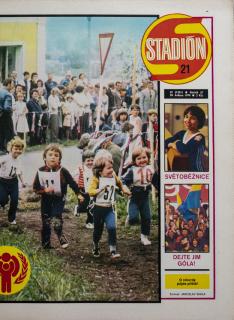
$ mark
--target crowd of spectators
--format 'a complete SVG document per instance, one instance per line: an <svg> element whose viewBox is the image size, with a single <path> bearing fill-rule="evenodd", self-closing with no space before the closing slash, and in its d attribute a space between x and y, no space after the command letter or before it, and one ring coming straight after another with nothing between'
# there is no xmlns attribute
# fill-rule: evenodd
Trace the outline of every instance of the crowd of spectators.
<svg viewBox="0 0 234 320"><path fill-rule="evenodd" d="M166 221L165 226L165 252L209 252L209 229L208 208L208 204L203 204L197 211L197 216L195 220L191 219L187 220L183 218L183 217L175 207L171 204L169 199L166 199L165 206L165 217Z"/></svg>
<svg viewBox="0 0 234 320"><path fill-rule="evenodd" d="M121 131L124 123L131 120L133 110L137 109L137 116L141 121L136 121L136 115L132 120L135 129L141 131L142 123L147 121L147 113L149 109L157 109L157 89L155 84L147 79L143 79L140 83L134 85L134 91L131 82L118 81L112 82L102 88L100 95L100 83L92 84L83 72L78 75L73 75L69 70L65 75L63 79L59 82L55 80L53 74L49 73L47 79L41 79L36 72L30 73L26 71L23 74L23 80L19 81L17 72L13 71L8 78L3 81L0 91L0 150L5 151L7 142L14 136L17 135L26 140L27 144L31 146L53 142L58 142L71 139L79 139L83 133L93 133L96 129L97 106L100 105L100 118L99 131L112 130ZM136 109L131 107L136 104Z"/></svg>

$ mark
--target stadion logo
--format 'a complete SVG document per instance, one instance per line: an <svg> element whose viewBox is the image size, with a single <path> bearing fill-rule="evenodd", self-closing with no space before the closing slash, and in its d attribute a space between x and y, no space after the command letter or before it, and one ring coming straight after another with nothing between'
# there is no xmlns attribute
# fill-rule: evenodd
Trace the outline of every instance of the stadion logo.
<svg viewBox="0 0 234 320"><path fill-rule="evenodd" d="M30 278L31 273L31 269L29 261L26 255L22 251L15 247L11 246L0 246L0 295L9 295L14 294L20 291L25 287L28 282Z"/></svg>
<svg viewBox="0 0 234 320"><path fill-rule="evenodd" d="M172 84L182 84L193 81L203 73L209 65L212 53L212 46L210 37L208 32L202 23L202 17L192 17L182 14L171 14L162 17L153 22L147 29L143 37L141 45L141 52L143 61L146 67L152 76L152 80L158 80Z"/></svg>

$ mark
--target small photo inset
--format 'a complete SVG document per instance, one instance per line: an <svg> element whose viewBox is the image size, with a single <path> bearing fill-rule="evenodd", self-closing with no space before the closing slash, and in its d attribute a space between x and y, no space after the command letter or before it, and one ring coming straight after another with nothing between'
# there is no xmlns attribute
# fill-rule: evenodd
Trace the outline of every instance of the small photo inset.
<svg viewBox="0 0 234 320"><path fill-rule="evenodd" d="M165 112L164 116L165 124L165 171L192 172L205 172L209 171L208 142L208 104L201 104L203 103L196 104L165 104Z"/></svg>
<svg viewBox="0 0 234 320"><path fill-rule="evenodd" d="M209 217L209 185L165 185L165 253L174 252L193 252L208 253L210 245L209 238L209 226L210 222Z"/></svg>

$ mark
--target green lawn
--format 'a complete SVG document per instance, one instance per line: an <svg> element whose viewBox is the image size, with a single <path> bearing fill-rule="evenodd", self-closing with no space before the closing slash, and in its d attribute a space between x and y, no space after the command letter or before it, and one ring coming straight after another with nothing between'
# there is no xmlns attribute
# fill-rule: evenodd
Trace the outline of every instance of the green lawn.
<svg viewBox="0 0 234 320"><path fill-rule="evenodd" d="M71 274L69 267L65 261L60 257L53 250L48 252L40 248L40 244L35 241L32 236L27 231L27 234L17 226L0 229L0 246L9 245L16 246L26 254L30 260L32 272L30 280L24 289L18 293L8 296L0 295L0 301L78 301L88 301L93 299L91 285L86 282L77 274Z"/></svg>
<svg viewBox="0 0 234 320"><path fill-rule="evenodd" d="M102 297L102 293L98 291L94 284L87 276L87 272L80 267L76 270L72 269L68 262L55 250L47 251L41 248L40 240L34 237L33 231L22 227L20 225L0 227L0 246L16 246L27 255L31 264L32 274L28 283L24 289L18 293L8 296L0 295L0 301L36 301L40 302L47 301L98 301L107 301L111 298L108 296ZM119 223L124 229L124 232L131 235L135 233L134 228L124 228L127 211L127 199L119 196L116 207ZM21 212L38 212L40 209L40 202L31 202L24 203L20 202L19 208ZM73 211L74 206L77 202L76 196L69 188L68 195L68 199L66 207L70 212ZM151 203L153 224L158 225L157 199L155 204Z"/></svg>

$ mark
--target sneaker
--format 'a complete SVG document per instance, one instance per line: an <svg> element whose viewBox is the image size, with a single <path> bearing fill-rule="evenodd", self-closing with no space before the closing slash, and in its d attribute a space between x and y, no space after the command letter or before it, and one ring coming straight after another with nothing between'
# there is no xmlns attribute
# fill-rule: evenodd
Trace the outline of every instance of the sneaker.
<svg viewBox="0 0 234 320"><path fill-rule="evenodd" d="M98 244L94 244L93 246L93 250L92 251L93 255L95 258L99 258L100 256L100 249Z"/></svg>
<svg viewBox="0 0 234 320"><path fill-rule="evenodd" d="M97 248L94 248L92 252L94 257L97 258L101 257L100 256L100 250L97 246Z"/></svg>
<svg viewBox="0 0 234 320"><path fill-rule="evenodd" d="M121 255L118 253L115 252L117 251L111 251L111 258L112 260L116 260L116 259L120 258Z"/></svg>
<svg viewBox="0 0 234 320"><path fill-rule="evenodd" d="M95 226L91 223L88 223L84 226L88 229L93 229L94 227Z"/></svg>
<svg viewBox="0 0 234 320"><path fill-rule="evenodd" d="M65 236L63 234L60 239L59 239L61 247L65 249L66 248L70 245L69 244Z"/></svg>
<svg viewBox="0 0 234 320"><path fill-rule="evenodd" d="M16 220L14 220L8 223L11 225L16 225L16 223L17 225Z"/></svg>
<svg viewBox="0 0 234 320"><path fill-rule="evenodd" d="M148 236L141 234L141 242L144 246L151 245L151 242L148 238Z"/></svg>

